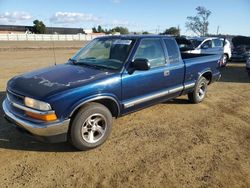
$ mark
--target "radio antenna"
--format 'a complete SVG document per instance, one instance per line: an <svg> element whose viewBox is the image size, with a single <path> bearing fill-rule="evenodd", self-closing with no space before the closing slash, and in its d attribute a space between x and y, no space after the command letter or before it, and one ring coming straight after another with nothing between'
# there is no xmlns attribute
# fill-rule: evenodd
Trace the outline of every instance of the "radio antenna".
<svg viewBox="0 0 250 188"><path fill-rule="evenodd" d="M54 30L52 24L51 25L51 29L52 33L51 37L52 43L52 47L54 59L54 65L56 66L57 65L57 61L55 52L55 48L54 39L53 34L54 36Z"/></svg>

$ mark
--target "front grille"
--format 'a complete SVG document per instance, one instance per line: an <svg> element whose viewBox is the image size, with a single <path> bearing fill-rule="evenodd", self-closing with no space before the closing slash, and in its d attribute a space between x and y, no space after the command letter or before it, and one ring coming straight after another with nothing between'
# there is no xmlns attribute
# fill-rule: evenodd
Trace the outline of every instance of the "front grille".
<svg viewBox="0 0 250 188"><path fill-rule="evenodd" d="M7 97L10 102L21 104L24 104L24 96L18 94L9 90L7 90Z"/></svg>

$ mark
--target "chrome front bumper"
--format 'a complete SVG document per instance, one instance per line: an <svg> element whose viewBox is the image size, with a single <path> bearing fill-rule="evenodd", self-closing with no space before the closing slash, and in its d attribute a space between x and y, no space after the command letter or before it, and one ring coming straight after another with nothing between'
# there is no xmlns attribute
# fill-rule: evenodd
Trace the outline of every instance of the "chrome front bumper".
<svg viewBox="0 0 250 188"><path fill-rule="evenodd" d="M25 129L26 130L30 133L36 136L49 137L64 134L68 132L69 125L70 121L70 119L68 119L63 121L49 122L38 124L31 122L16 116L10 110L10 105L6 98L2 103L3 110L7 119L21 128Z"/></svg>

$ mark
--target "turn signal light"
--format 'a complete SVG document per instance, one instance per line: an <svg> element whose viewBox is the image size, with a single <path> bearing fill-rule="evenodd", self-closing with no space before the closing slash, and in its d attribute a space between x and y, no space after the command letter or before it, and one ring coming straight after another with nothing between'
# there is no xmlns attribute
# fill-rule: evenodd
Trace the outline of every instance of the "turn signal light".
<svg viewBox="0 0 250 188"><path fill-rule="evenodd" d="M45 121L53 121L57 120L57 117L55 113L42 115L43 114L38 114L30 112L26 112L27 115L33 118Z"/></svg>

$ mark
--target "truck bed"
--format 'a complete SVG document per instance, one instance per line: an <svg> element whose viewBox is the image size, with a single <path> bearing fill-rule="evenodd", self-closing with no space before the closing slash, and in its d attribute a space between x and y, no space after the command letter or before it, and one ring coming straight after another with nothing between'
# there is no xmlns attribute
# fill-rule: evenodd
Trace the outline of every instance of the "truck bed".
<svg viewBox="0 0 250 188"><path fill-rule="evenodd" d="M197 54L189 53L181 52L181 56L183 60L185 59L196 58L198 57L211 56L215 54Z"/></svg>
<svg viewBox="0 0 250 188"><path fill-rule="evenodd" d="M211 72L212 76L212 77L216 78L219 77L219 71L217 71L214 74L212 70L215 70L219 68L219 62L218 62L222 55L214 54L199 54L185 53L181 53L182 58L186 66L185 82L185 83L189 83L192 79L193 81L193 76L198 73L200 75L204 72L199 72L202 71L207 71Z"/></svg>

